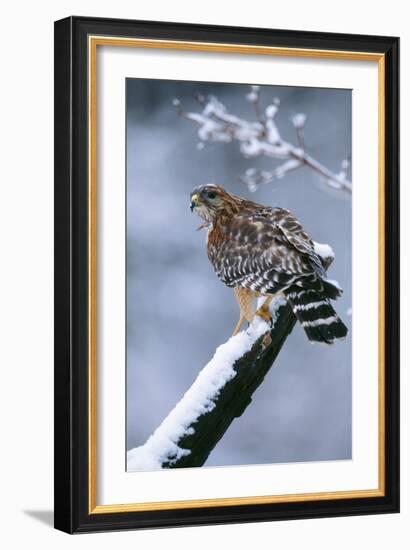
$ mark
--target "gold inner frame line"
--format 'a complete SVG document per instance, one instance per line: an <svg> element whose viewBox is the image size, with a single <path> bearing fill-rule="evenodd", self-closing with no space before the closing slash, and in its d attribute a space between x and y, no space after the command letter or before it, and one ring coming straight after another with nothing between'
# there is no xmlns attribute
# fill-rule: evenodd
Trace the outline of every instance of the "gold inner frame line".
<svg viewBox="0 0 410 550"><path fill-rule="evenodd" d="M88 302L88 340L89 344L88 363L89 400L88 445L88 508L90 514L178 509L275 503L378 497L385 496L385 237L384 230L385 208L385 56L381 53L326 50L320 49L295 48L169 40L145 39L89 35L88 40L88 113L89 141L88 146L88 198L89 204L88 247ZM326 58L344 60L373 61L378 62L378 200L379 225L378 229L379 253L379 312L378 329L379 335L378 360L378 485L377 489L257 496L174 501L146 502L123 504L112 504L98 505L97 500L97 365L97 347L96 340L97 306L96 299L97 277L97 155L97 118L96 114L97 88L97 45L182 50L295 57Z"/></svg>

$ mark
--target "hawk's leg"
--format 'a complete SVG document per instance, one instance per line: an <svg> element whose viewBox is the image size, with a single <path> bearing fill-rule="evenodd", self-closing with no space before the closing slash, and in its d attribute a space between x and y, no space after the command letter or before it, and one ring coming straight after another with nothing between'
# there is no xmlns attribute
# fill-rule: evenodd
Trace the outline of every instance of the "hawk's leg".
<svg viewBox="0 0 410 550"><path fill-rule="evenodd" d="M237 335L240 331L242 325L245 319L245 318L241 313L238 321L232 334L232 336L233 336Z"/></svg>
<svg viewBox="0 0 410 550"><path fill-rule="evenodd" d="M234 292L240 308L240 317L236 326L233 333L233 336L239 333L242 325L245 320L251 323L255 314L255 309L254 302L255 292L251 290L240 287L235 287Z"/></svg>
<svg viewBox="0 0 410 550"><path fill-rule="evenodd" d="M263 319L270 324L272 324L272 316L269 307L271 302L273 298L273 295L268 295L262 305L261 305L254 314L259 316Z"/></svg>

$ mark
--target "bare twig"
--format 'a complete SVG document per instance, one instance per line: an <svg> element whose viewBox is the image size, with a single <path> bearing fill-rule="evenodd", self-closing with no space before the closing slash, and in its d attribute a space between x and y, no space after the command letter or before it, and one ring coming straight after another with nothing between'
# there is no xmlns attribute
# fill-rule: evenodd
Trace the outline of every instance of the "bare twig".
<svg viewBox="0 0 410 550"><path fill-rule="evenodd" d="M260 104L260 86L251 86L246 98L253 106L257 122L251 122L230 113L225 106L215 96L205 97L200 94L196 94L196 99L203 109L201 113L185 112L178 99L173 101L180 116L199 125L198 136L201 142L209 141L226 142L238 141L242 156L249 158L264 156L285 161L273 170L261 172L255 169L249 169L241 178L251 191L255 191L259 185L268 183L284 177L287 173L301 166L306 166L318 173L329 187L340 189L351 194L352 185L347 176L348 161L343 161L340 173L336 174L306 153L304 130L307 116L301 112L292 117L292 123L296 130L298 147L284 140L281 136L275 120L281 102L275 97L262 114Z"/></svg>
<svg viewBox="0 0 410 550"><path fill-rule="evenodd" d="M255 191L260 184L267 184L273 181L281 179L289 172L297 169L303 165L298 159L291 159L286 161L273 170L271 171L259 171L254 168L248 169L240 178L248 187L250 191Z"/></svg>
<svg viewBox="0 0 410 550"><path fill-rule="evenodd" d="M260 105L260 87L255 85L251 85L251 91L247 94L246 98L253 106L257 120L262 124L266 123L265 122L263 115L261 114Z"/></svg>
<svg viewBox="0 0 410 550"><path fill-rule="evenodd" d="M291 120L296 130L299 147L304 151L305 150L304 135L304 129L306 121L306 115L302 113L297 113L299 114L294 115Z"/></svg>

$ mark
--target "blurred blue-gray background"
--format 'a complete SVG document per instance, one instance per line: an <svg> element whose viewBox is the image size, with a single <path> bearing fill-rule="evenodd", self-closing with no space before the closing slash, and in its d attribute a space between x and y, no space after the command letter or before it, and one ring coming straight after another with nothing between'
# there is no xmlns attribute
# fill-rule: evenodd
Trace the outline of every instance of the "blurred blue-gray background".
<svg viewBox="0 0 410 550"><path fill-rule="evenodd" d="M288 208L296 215L314 241L331 244L336 256L328 277L338 280L345 293L335 307L350 329L351 285L351 197L342 191L330 190L316 173L304 167L288 174L281 180L261 187L251 194L238 177L251 167L270 170L280 162L269 158L244 159L237 144L207 143L201 151L197 147L197 126L177 116L172 100L177 96L187 111L199 111L194 93L217 96L231 112L249 120L254 120L252 105L244 98L250 89L247 85L153 80L127 79L127 446L127 450L143 444L194 381L199 371L211 358L216 348L230 337L238 316L238 308L232 291L219 282L206 256L204 231L195 231L201 221L189 211L189 193L196 186L210 181L223 185L227 190L264 204ZM331 346L311 345L298 324L245 413L236 420L211 454L205 466L217 466L280 462L349 459L351 455L351 336ZM334 172L340 171L341 161L351 156L351 90L261 86L261 105L266 105L275 97L281 99L276 121L283 138L296 144L296 132L290 120L295 113L306 113L305 142L308 153Z"/></svg>

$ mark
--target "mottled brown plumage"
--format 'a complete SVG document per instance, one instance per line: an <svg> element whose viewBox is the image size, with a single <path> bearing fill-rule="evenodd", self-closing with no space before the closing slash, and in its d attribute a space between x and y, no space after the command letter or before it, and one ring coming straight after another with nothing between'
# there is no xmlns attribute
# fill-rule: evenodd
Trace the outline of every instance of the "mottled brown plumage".
<svg viewBox="0 0 410 550"><path fill-rule="evenodd" d="M220 280L228 286L234 288L241 310L241 318L235 330L240 330L241 319L251 321L253 317L250 313L249 300L256 295L269 297L279 292L284 293L310 339L330 343L335 339L346 335L347 330L334 311L329 301L339 296L341 292L335 285L327 281L324 267L320 258L315 251L313 243L298 221L287 209L264 206L229 193L223 187L211 184L195 188L191 194L191 206L206 223L208 227L207 250L208 256ZM266 320L268 299L263 307L256 312Z"/></svg>

